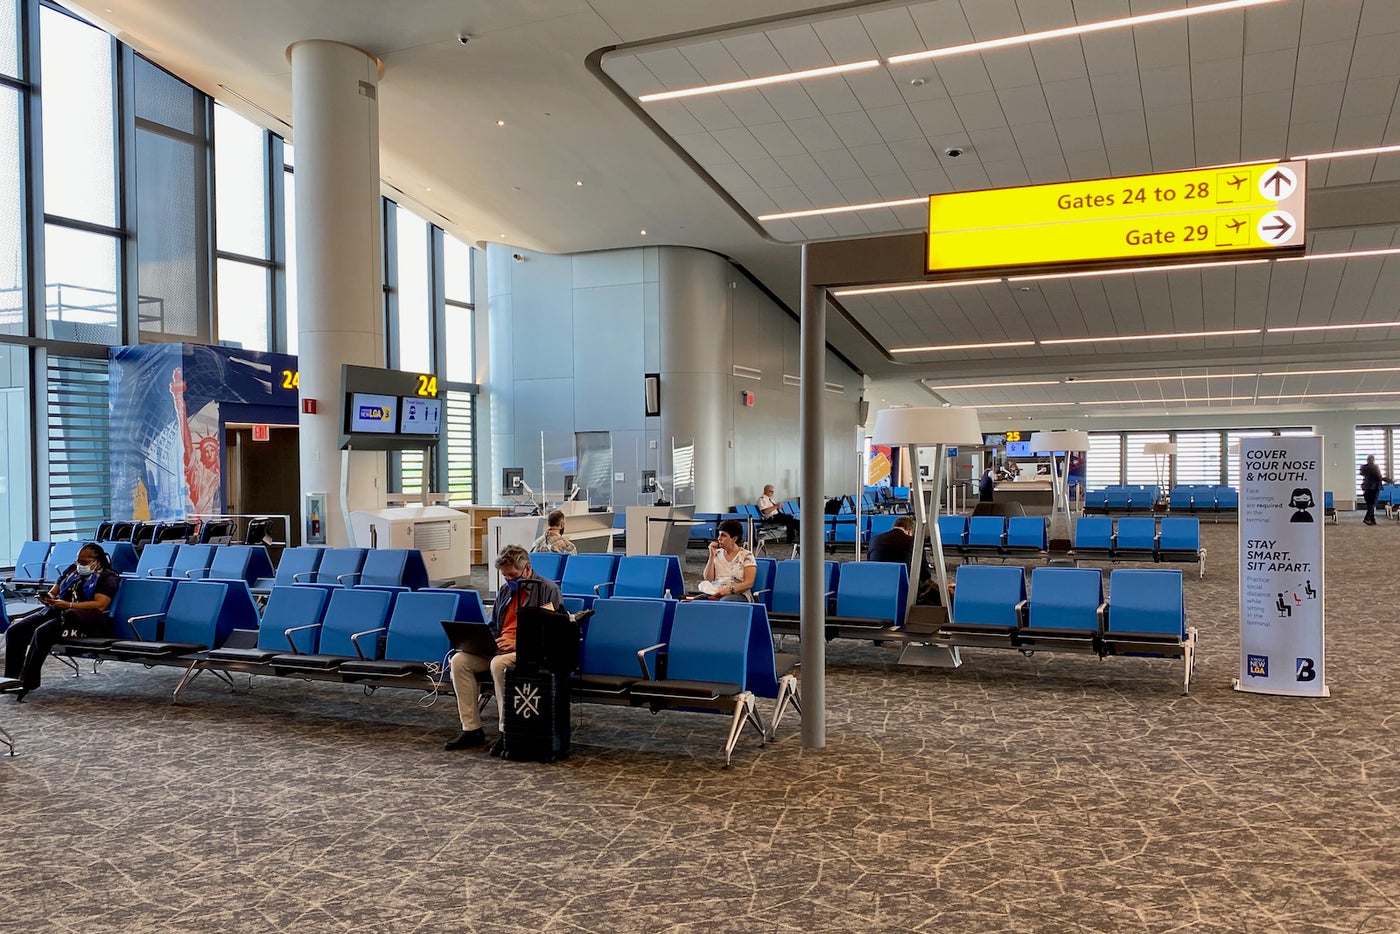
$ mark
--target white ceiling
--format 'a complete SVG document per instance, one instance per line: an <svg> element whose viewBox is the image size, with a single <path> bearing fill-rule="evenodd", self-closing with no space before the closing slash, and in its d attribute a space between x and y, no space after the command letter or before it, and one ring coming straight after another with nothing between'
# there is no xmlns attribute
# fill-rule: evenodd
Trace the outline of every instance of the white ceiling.
<svg viewBox="0 0 1400 934"><path fill-rule="evenodd" d="M792 0L396 0L112 0L84 11L166 67L280 133L291 118L286 46L303 38L332 38L365 48L385 62L380 94L382 168L390 184L463 238L566 253L664 242L707 248L732 257L795 309L799 295L798 241L921 229L926 211L918 206L795 221L757 222L757 214L956 191L1141 173L1400 143L1400 0L1284 0L1258 7L800 82L645 105L629 100L642 93L740 79L1195 5L1193 0L943 0L841 4L836 9ZM1400 329L1313 333L891 355L898 346L1400 320L1400 256L987 285L839 299L828 333L833 345L872 377L872 395L893 401L995 405L1076 404L1027 408L1038 415L1178 410L1394 406L1391 397L1360 395L1400 388L1394 373L1095 383L1090 378L1366 367L1400 360ZM1362 227L1344 217L1309 235L1310 253L1400 247L1399 153L1309 162L1312 198L1357 191L1386 223ZM923 386L1038 378L1049 385L936 391ZM1084 406L1110 399L1157 400L1152 405ZM271 120L227 94L223 85L276 116ZM1300 400L1301 392L1352 394ZM1240 396L1227 402L1161 402Z"/></svg>

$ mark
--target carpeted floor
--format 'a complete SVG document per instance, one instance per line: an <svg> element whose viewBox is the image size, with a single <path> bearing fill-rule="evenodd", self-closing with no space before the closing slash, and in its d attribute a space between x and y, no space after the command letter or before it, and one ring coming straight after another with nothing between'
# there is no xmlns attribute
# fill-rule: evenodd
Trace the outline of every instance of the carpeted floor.
<svg viewBox="0 0 1400 934"><path fill-rule="evenodd" d="M456 731L451 698L421 707L416 693L261 679L244 695L202 678L176 707L167 701L179 671L113 663L75 679L51 661L44 688L21 704L0 697L0 720L19 740L20 756L0 759L0 931L482 931L579 932L842 931L1069 932L1400 932L1400 727L1390 658L1400 587L1385 561L1400 545L1400 524L1365 528L1352 516L1326 529L1329 699L1265 697L1230 690L1238 664L1237 527L1207 524L1208 578L1186 580L1190 621L1200 629L1201 650L1191 696L1181 697L1177 662L967 650L957 671L896 667L895 649L841 642L829 644L827 749L803 750L793 720L766 749L749 734L722 770L723 718L576 706L574 756L554 765L515 763L440 748Z"/></svg>

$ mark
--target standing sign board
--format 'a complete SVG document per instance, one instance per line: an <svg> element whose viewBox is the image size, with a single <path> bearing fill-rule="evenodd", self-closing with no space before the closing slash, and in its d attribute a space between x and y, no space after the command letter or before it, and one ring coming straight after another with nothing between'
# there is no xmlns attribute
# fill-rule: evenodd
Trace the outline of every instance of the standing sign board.
<svg viewBox="0 0 1400 934"><path fill-rule="evenodd" d="M1322 436L1246 438L1240 442L1241 485L1239 510L1241 654L1240 676L1234 684L1237 690L1261 693L1328 697L1324 661L1324 580L1322 456Z"/></svg>

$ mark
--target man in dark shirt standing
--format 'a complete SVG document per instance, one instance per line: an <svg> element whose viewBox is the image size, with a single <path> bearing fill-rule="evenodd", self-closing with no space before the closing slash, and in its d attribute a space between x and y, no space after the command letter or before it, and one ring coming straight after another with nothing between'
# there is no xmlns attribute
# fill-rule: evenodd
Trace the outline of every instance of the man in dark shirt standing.
<svg viewBox="0 0 1400 934"><path fill-rule="evenodd" d="M875 536L871 539L868 550L868 561L900 563L908 567L912 559L914 547L914 519L909 516L900 516L890 530ZM926 556L921 553L918 579L918 603L938 604L937 596L932 583L932 571Z"/></svg>

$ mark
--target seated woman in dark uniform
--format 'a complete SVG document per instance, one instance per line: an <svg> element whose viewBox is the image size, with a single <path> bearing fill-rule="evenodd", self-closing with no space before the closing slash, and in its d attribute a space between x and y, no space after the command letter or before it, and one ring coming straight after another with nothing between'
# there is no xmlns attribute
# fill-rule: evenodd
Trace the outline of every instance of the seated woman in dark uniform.
<svg viewBox="0 0 1400 934"><path fill-rule="evenodd" d="M14 692L18 700L39 687L42 667L52 648L68 629L87 637L103 637L111 634L112 619L108 612L120 582L119 575L112 570L106 551L93 542L81 548L76 562L65 570L51 590L37 597L45 608L13 621L7 633L4 672L6 679L19 679L19 686Z"/></svg>

